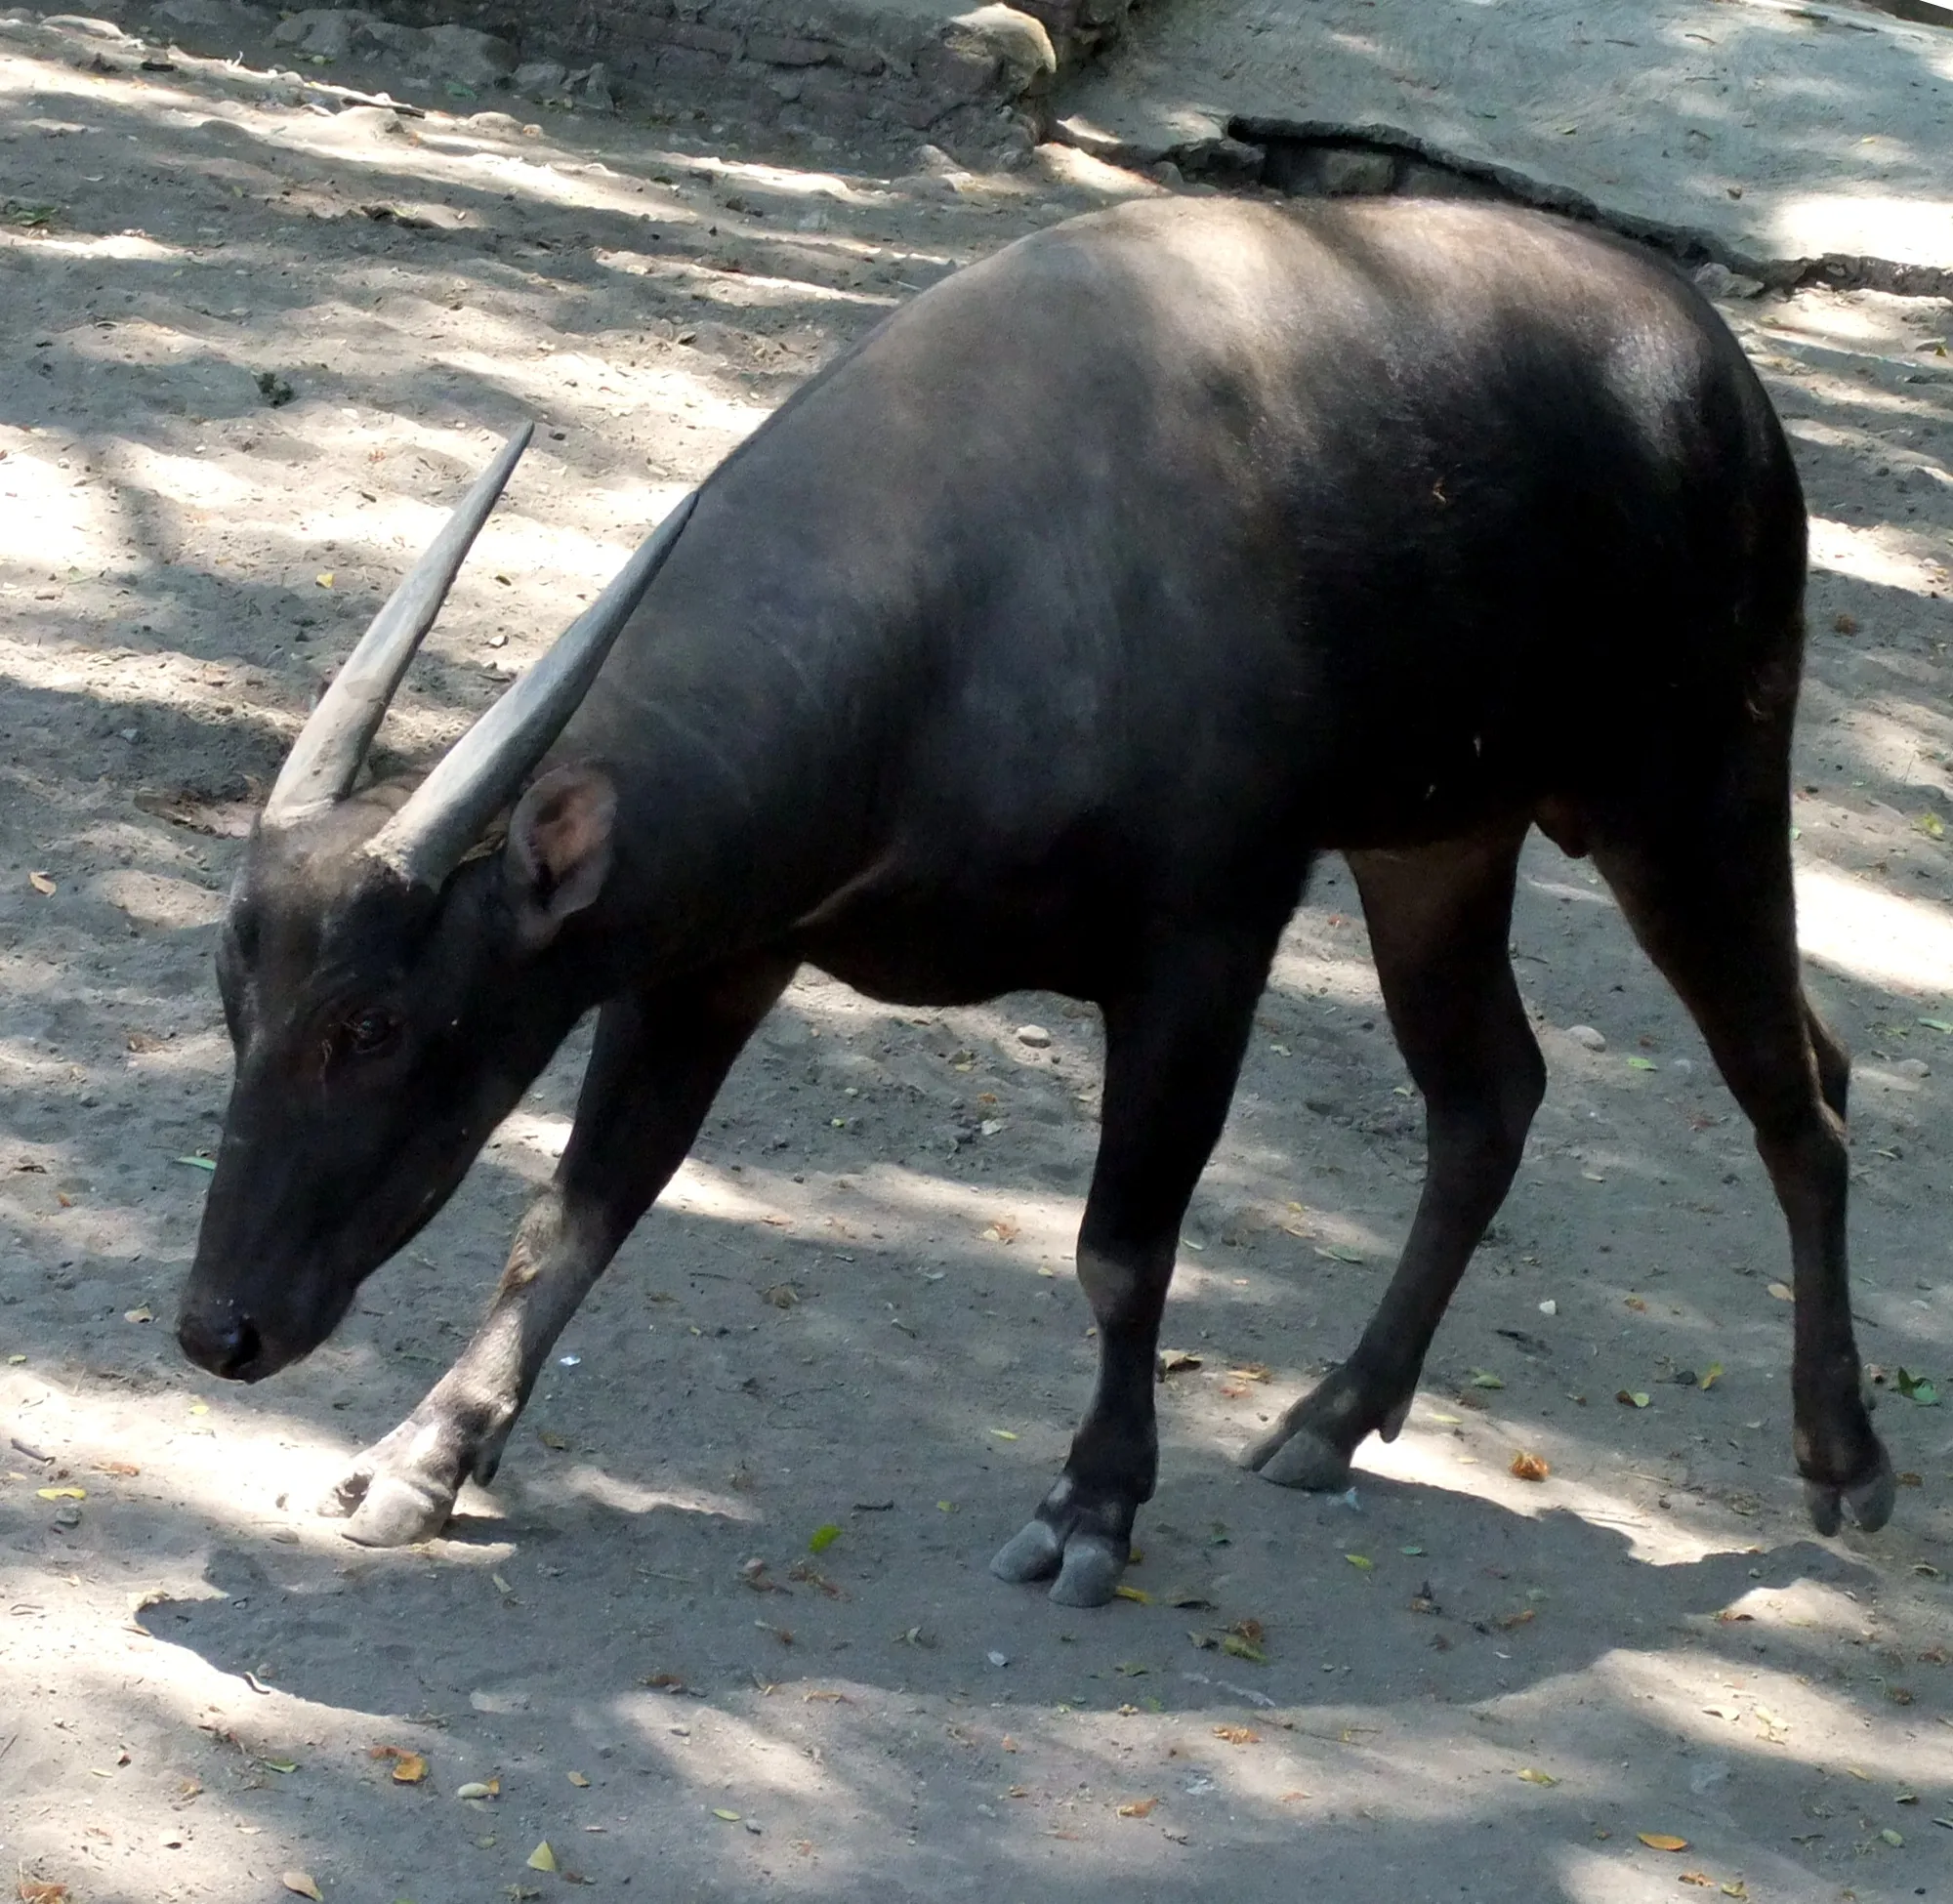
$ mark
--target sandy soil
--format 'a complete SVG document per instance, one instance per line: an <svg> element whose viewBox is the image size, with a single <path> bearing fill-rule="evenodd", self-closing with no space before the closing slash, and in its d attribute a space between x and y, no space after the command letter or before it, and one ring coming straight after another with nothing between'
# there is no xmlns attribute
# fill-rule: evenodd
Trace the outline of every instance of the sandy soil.
<svg viewBox="0 0 1953 1904"><path fill-rule="evenodd" d="M1519 1184L1444 1329L1404 1438L1368 1454L1351 1501L1295 1497L1238 1472L1230 1455L1356 1335L1408 1221L1421 1169L1420 1116L1382 1019L1348 879L1327 868L1287 941L1231 1123L1189 1218L1167 1339L1191 1358L1162 1384L1164 1470L1129 1602L1069 1614L984 1572L1061 1459L1093 1358L1067 1255L1094 1140L1097 1026L1054 998L944 1014L889 1012L810 974L748 1053L687 1169L574 1326L502 1469L442 1539L399 1553L355 1551L308 1507L352 1452L403 1415L472 1327L521 1202L561 1142L581 1045L565 1053L441 1219L310 1364L248 1393L193 1377L167 1335L229 1077L208 957L239 823L312 692L495 438L523 415L547 421L388 731L396 759L426 758L549 640L657 511L842 342L955 264L1140 182L1050 151L1019 175L945 179L898 155L767 146L732 129L553 115L542 126L312 110L293 84L0 22L0 1865L27 1898L266 1900L305 1873L327 1899L519 1900L582 1882L676 1898L1455 1899L1891 1899L1953 1895L1953 1406L1900 1395L1898 1370L1953 1388L1953 1252L1943 1219L1953 1142L1953 720L1947 716L1953 384L1945 305L1814 294L1730 308L1795 432L1816 517L1812 668L1799 774L1805 935L1817 993L1854 1047L1856 1304L1904 1493L1883 1536L1812 1539L1790 1468L1781 1225L1734 1107L1591 873L1542 846L1528 857L1513 942L1554 1075Z"/></svg>

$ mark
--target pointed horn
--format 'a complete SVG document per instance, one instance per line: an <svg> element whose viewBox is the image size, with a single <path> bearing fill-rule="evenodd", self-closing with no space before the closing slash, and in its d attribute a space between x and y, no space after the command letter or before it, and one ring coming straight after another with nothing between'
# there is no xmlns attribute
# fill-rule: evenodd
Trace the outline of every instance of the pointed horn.
<svg viewBox="0 0 1953 1904"><path fill-rule="evenodd" d="M400 681L448 594L460 566L531 438L534 425L524 424L509 439L378 614L311 715L285 761L263 812L266 825L286 827L324 810L348 795Z"/></svg>
<svg viewBox="0 0 1953 1904"><path fill-rule="evenodd" d="M550 747L584 697L617 638L672 551L698 498L692 491L674 508L602 594L519 682L512 685L444 757L405 804L368 843L366 850L410 883L438 889Z"/></svg>

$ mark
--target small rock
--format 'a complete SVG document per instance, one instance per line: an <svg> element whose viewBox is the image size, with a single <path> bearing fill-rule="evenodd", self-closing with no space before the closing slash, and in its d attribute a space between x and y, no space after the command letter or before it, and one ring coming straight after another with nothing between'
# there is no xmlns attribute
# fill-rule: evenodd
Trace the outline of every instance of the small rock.
<svg viewBox="0 0 1953 1904"><path fill-rule="evenodd" d="M1578 1024L1567 1027L1566 1036L1571 1042L1590 1052L1604 1052L1607 1048L1607 1042L1603 1035L1592 1026Z"/></svg>
<svg viewBox="0 0 1953 1904"><path fill-rule="evenodd" d="M998 1650L990 1650L986 1655L989 1665L994 1668L1003 1669L1009 1665L1009 1659L1006 1654Z"/></svg>
<svg viewBox="0 0 1953 1904"><path fill-rule="evenodd" d="M515 1688L476 1688L468 1694L470 1706L477 1712L493 1715L506 1715L526 1712L530 1706L530 1696L527 1691Z"/></svg>
<svg viewBox="0 0 1953 1904"><path fill-rule="evenodd" d="M1043 1026L1033 1023L1026 1023L1017 1028L1015 1035L1019 1043L1029 1048L1042 1050L1048 1048L1052 1042L1050 1032Z"/></svg>
<svg viewBox="0 0 1953 1904"><path fill-rule="evenodd" d="M416 62L436 76L480 92L504 83L518 67L516 49L510 42L475 28L445 23L422 29Z"/></svg>
<svg viewBox="0 0 1953 1904"><path fill-rule="evenodd" d="M1712 262L1701 266L1693 274L1693 282L1710 299L1747 299L1759 296L1766 287L1762 280L1735 272L1720 263Z"/></svg>
<svg viewBox="0 0 1953 1904"><path fill-rule="evenodd" d="M1891 1068L1895 1076L1911 1081L1923 1080L1931 1074L1931 1065L1926 1061L1913 1056L1896 1061Z"/></svg>
<svg viewBox="0 0 1953 1904"><path fill-rule="evenodd" d="M558 62L543 61L523 63L516 67L509 81L510 89L519 98L541 102L565 96L568 68Z"/></svg>
<svg viewBox="0 0 1953 1904"><path fill-rule="evenodd" d="M615 110L616 103L605 65L600 62L578 75L571 76L569 90L586 107L601 111Z"/></svg>
<svg viewBox="0 0 1953 1904"><path fill-rule="evenodd" d="M1545 1316L1552 1317L1557 1315L1557 1301L1548 1298L1537 1304L1538 1311Z"/></svg>

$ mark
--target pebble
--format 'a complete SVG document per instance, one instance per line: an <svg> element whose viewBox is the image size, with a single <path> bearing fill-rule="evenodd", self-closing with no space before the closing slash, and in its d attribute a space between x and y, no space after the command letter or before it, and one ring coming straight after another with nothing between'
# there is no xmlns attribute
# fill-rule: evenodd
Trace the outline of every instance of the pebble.
<svg viewBox="0 0 1953 1904"><path fill-rule="evenodd" d="M1891 1066L1894 1076L1913 1081L1923 1080L1931 1074L1931 1067L1927 1061L1918 1058L1908 1057L1897 1061Z"/></svg>
<svg viewBox="0 0 1953 1904"><path fill-rule="evenodd" d="M1020 1044L1033 1049L1045 1049L1051 1045L1052 1039L1048 1029L1035 1023L1027 1023L1018 1027L1015 1036Z"/></svg>
<svg viewBox="0 0 1953 1904"><path fill-rule="evenodd" d="M1592 1026L1579 1024L1567 1027L1566 1036L1570 1041L1591 1052L1604 1052L1607 1048L1607 1042L1603 1035Z"/></svg>

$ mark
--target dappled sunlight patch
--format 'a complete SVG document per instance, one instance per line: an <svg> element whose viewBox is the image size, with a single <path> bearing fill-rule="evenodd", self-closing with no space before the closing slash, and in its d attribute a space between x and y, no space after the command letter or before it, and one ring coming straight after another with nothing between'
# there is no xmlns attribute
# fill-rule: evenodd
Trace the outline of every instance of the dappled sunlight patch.
<svg viewBox="0 0 1953 1904"><path fill-rule="evenodd" d="M1869 585L1927 595L1947 587L1947 571L1940 551L1944 540L1926 530L1905 529L1890 524L1851 525L1813 513L1809 519L1811 565Z"/></svg>
<svg viewBox="0 0 1953 1904"><path fill-rule="evenodd" d="M215 924L225 915L225 894L195 881L131 868L120 868L102 873L90 881L90 889L141 925L167 931L190 930Z"/></svg>
<svg viewBox="0 0 1953 1904"><path fill-rule="evenodd" d="M1792 257L1871 256L1907 264L1935 266L1953 254L1953 200L1930 197L1922 193L1880 190L1868 186L1856 191L1791 193L1781 196L1766 222L1779 255Z"/></svg>
<svg viewBox="0 0 1953 1904"><path fill-rule="evenodd" d="M644 1515L663 1510L737 1522L757 1522L761 1516L752 1503L733 1495L681 1485L655 1486L627 1480L592 1464L578 1463L552 1477L552 1490L624 1514Z"/></svg>
<svg viewBox="0 0 1953 1904"><path fill-rule="evenodd" d="M60 465L67 458L50 458L25 433L0 428L0 447L8 452L0 463L0 578L28 591L52 569L85 566L92 574L103 566L103 542L112 540L107 525L111 513L101 494L82 489Z"/></svg>
<svg viewBox="0 0 1953 1904"><path fill-rule="evenodd" d="M1942 1785L1953 1776L1953 1733L1936 1727L1939 1736L1900 1717L1896 1707L1889 1718L1864 1703L1816 1683L1811 1676L1757 1663L1734 1668L1718 1654L1668 1650L1608 1650L1594 1663L1593 1674L1602 1690L1635 1711L1642 1723L1706 1747L1758 1759L1785 1759L1814 1769L1840 1774L1854 1766L1860 1774L1913 1786ZM1836 1594L1807 1581L1774 1596L1816 1606ZM1840 1629L1850 1624L1831 1618L1823 1623Z"/></svg>
<svg viewBox="0 0 1953 1904"><path fill-rule="evenodd" d="M1797 868L1799 939L1806 955L1854 977L1932 1003L1953 995L1953 912L1930 899L1902 897L1834 867L1806 861Z"/></svg>

